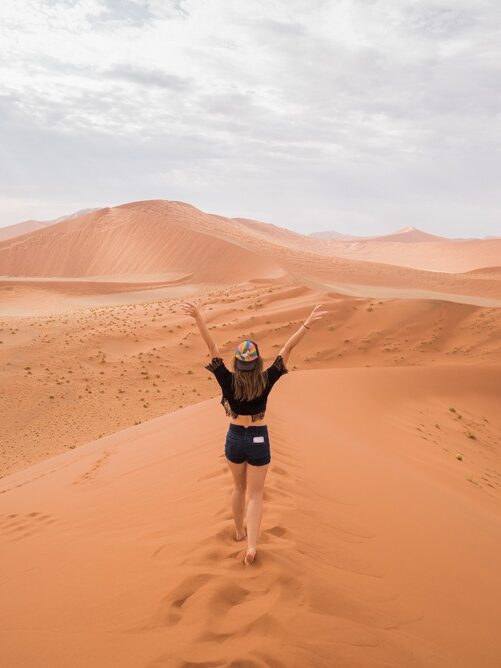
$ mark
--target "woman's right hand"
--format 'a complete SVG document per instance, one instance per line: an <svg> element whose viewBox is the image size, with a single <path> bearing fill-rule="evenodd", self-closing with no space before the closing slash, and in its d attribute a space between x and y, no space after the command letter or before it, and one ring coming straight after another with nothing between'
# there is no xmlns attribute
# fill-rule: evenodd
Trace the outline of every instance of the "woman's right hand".
<svg viewBox="0 0 501 668"><path fill-rule="evenodd" d="M190 316L196 319L200 316L200 313L197 306L189 302L183 302L179 305L182 310L183 310L185 314Z"/></svg>
<svg viewBox="0 0 501 668"><path fill-rule="evenodd" d="M323 305L319 304L319 305L315 306L312 312L308 318L305 322L305 325L308 326L314 321L319 319L323 317L324 315L328 314L328 311L322 311L318 309L321 309Z"/></svg>

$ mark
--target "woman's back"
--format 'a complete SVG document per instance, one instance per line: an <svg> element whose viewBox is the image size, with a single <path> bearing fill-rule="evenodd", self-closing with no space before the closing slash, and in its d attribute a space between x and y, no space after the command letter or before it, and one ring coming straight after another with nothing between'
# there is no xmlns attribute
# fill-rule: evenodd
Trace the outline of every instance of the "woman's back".
<svg viewBox="0 0 501 668"><path fill-rule="evenodd" d="M257 396L251 399L236 399L234 388L234 373L227 369L221 357L213 357L210 363L204 367L214 374L222 390L221 402L227 415L233 418L237 424L247 424L251 422L255 423L263 420L266 410L268 396L272 388L279 378L288 372L281 355L277 355L271 365L264 370L266 381L265 389Z"/></svg>

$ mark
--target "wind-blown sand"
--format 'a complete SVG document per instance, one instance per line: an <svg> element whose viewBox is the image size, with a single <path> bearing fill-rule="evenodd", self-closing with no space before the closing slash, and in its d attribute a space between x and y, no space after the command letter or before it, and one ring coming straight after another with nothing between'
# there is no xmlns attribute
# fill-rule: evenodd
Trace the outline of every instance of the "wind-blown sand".
<svg viewBox="0 0 501 668"><path fill-rule="evenodd" d="M97 211L0 243L0 413L0 535L2 559L0 622L0 665L12 667L191 667L498 668L501 651L499 632L501 521L501 340L501 278L495 262L466 273L452 274L332 257L300 242L295 233L254 221L210 216L184 204L152 201ZM192 320L179 312L178 303L188 297L199 305L228 366L237 342L249 336L257 339L267 363L319 302L328 312L291 353L288 372L270 394L267 416L272 451L257 560L251 568L242 563L246 544L234 541L230 500L232 484L223 453L227 419L219 402L219 387L204 367L210 356Z"/></svg>

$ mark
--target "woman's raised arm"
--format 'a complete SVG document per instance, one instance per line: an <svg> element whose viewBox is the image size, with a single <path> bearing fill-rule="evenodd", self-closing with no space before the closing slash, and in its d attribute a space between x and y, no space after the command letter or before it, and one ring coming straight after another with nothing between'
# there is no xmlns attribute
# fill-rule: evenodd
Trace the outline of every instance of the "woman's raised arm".
<svg viewBox="0 0 501 668"><path fill-rule="evenodd" d="M180 305L181 309L188 315L194 318L202 336L208 346L211 357L220 357L220 352L209 331L197 306L196 306L189 302L182 302Z"/></svg>
<svg viewBox="0 0 501 668"><path fill-rule="evenodd" d="M324 315L328 313L328 311L320 311L322 304L315 306L315 307L309 316L296 332L289 339L280 351L279 353L282 357L285 367L287 364L289 355L292 349L295 347L308 331L313 321L320 319Z"/></svg>

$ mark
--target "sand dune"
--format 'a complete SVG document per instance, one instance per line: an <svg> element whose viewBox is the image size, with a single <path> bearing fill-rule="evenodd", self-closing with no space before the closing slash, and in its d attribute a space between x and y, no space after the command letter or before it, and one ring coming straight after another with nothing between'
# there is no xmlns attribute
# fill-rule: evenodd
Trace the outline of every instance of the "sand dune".
<svg viewBox="0 0 501 668"><path fill-rule="evenodd" d="M6 240L19 236L30 233L37 230L43 229L52 223L49 221L28 220L16 224L0 227L0 242Z"/></svg>
<svg viewBox="0 0 501 668"><path fill-rule="evenodd" d="M294 247L307 248L307 237L304 235L272 224L245 218L232 218L231 220L236 222L243 226L253 233L254 235L275 243L277 242Z"/></svg>
<svg viewBox="0 0 501 668"><path fill-rule="evenodd" d="M368 239L349 247L349 252L374 253L372 258L335 257L334 250L348 243L310 237L257 221L206 214L186 203L152 200L92 211L0 243L0 537L2 548L0 663L11 668L42 665L54 668L123 667L212 668L498 668L501 649L499 634L501 519L501 389L501 286L497 240L424 240L417 229L399 230L401 241ZM257 562L247 569L242 562L245 546L233 539L230 496L232 485L223 450L227 422L214 378L204 367L210 357L192 319L180 312L179 301L188 298L199 306L228 366L241 339L256 338L267 364L318 303L328 312L290 355L287 374L271 393L267 415L272 451ZM427 247L429 269L413 267L423 261Z"/></svg>
<svg viewBox="0 0 501 668"><path fill-rule="evenodd" d="M58 222L80 216L95 210L97 210L96 209L88 209L83 209L71 214L54 219L41 221L39 220L28 220L16 224L0 227L0 241L9 239L33 232L37 230L43 229Z"/></svg>
<svg viewBox="0 0 501 668"><path fill-rule="evenodd" d="M343 238L335 233L330 238L327 234L315 236L322 242L313 249L341 258L347 258L412 268L435 272L461 273L483 268L493 264L497 265L501 256L501 239L495 237L480 239L454 239L433 235L413 227L406 227L391 234L369 237Z"/></svg>
<svg viewBox="0 0 501 668"><path fill-rule="evenodd" d="M473 277L467 274L430 271L403 266L398 258L412 258L422 244L406 242L404 255L401 244L397 243L398 255L390 260L399 266L390 265L378 256L375 260L339 257L350 242L335 242L320 240L252 221L245 222L205 213L185 203L160 200L148 200L99 210L61 222L39 231L0 243L0 277L83 277L90 278L120 275L134 281L140 276L173 272L190 274L192 283L217 283L229 285L258 278L281 278L301 284L310 279L369 286L415 289L495 299L501 298L501 285L497 279ZM466 244L461 254L462 270L495 264L493 256L499 258L500 240L456 242ZM448 252L452 241L447 241L447 250L440 244L440 251L446 271L451 272L450 257L455 258L455 251ZM393 242L368 241L369 248L388 248ZM428 257L433 258L432 242L424 243ZM475 244L483 244L480 262Z"/></svg>
<svg viewBox="0 0 501 668"><path fill-rule="evenodd" d="M477 277L482 277L493 278L501 281L501 266L494 266L492 267L484 267L473 270L467 272L470 276Z"/></svg>
<svg viewBox="0 0 501 668"><path fill-rule="evenodd" d="M368 240L354 241L329 241L330 251L334 256L409 267L436 272L464 272L490 266L498 263L501 256L501 239L474 239L468 240L454 239L434 241L435 237L424 240L419 237L415 238L399 239L397 234ZM401 243L405 243L404 249Z"/></svg>
<svg viewBox="0 0 501 668"><path fill-rule="evenodd" d="M364 241L369 240L384 242L394 241L410 243L419 242L446 240L446 237L442 237L427 233L414 227L405 227L396 231L397 232L381 235L364 236L344 234L334 231L327 231L311 233L308 236L321 239L344 240Z"/></svg>
<svg viewBox="0 0 501 668"><path fill-rule="evenodd" d="M351 239L355 240L365 238L359 236L341 233L333 230L326 230L324 231L315 232L307 234L310 237L320 239Z"/></svg>
<svg viewBox="0 0 501 668"><path fill-rule="evenodd" d="M414 227L404 227L394 233L372 237L367 237L365 238L377 240L379 242L387 242L396 241L402 243L430 242L435 241L447 241L446 237L442 237L425 232Z"/></svg>
<svg viewBox="0 0 501 668"><path fill-rule="evenodd" d="M192 274L195 281L236 282L250 278L282 275L283 271L271 260L260 256L235 243L223 239L218 233L212 217L182 203L154 201L103 209L67 220L12 240L0 243L0 275L15 276L91 277L99 275L127 274L131 277L144 274L178 271ZM206 232L203 225L211 227L211 234Z"/></svg>
<svg viewBox="0 0 501 668"><path fill-rule="evenodd" d="M222 449L226 421L214 398L119 432L0 480L3 561L1 628L4 663L10 667L37 665L84 667L91 665L150 666L330 666L495 668L501 649L497 628L501 580L498 559L501 537L501 482L495 448L501 428L498 383L501 366L479 369L453 365L433 368L303 370L285 377L270 400L269 427L274 449L265 500L259 561L248 571L242 563L243 546L233 540L230 506L231 484ZM464 435L467 429L475 431L475 442Z"/></svg>

